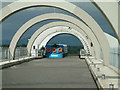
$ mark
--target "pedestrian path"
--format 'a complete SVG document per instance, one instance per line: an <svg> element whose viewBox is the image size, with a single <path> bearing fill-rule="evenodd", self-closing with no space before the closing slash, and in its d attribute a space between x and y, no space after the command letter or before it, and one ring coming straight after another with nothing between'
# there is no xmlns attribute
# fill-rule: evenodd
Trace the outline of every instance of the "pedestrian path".
<svg viewBox="0 0 120 90"><path fill-rule="evenodd" d="M6 87L11 88L97 88L92 76L84 59L80 60L79 57L75 56L70 56L62 59L50 59L46 58L42 59L36 59L29 62L23 63L19 65L14 66L9 68L3 69L2 73L3 75L3 87L6 88Z"/></svg>

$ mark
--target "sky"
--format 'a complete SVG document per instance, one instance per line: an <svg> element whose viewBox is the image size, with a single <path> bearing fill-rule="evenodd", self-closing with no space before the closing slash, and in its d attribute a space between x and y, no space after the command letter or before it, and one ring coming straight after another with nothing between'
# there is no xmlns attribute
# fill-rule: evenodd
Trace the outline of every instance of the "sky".
<svg viewBox="0 0 120 90"><path fill-rule="evenodd" d="M53 43L62 44L66 44L70 46L82 46L83 48L83 45L80 40L76 37L70 34L61 34L59 35L58 35L51 39L47 44L55 44ZM73 43L74 40L75 43Z"/></svg>
<svg viewBox="0 0 120 90"><path fill-rule="evenodd" d="M6 19L5 20L1 25L0 23L0 27L2 27L0 31L2 31L2 40L0 40L0 44L10 44L10 42L12 39L12 38L18 29L26 22L36 16L41 15L47 13L63 13L74 17L77 18L77 17L70 13L60 9L49 7L35 7L31 8L24 10L18 12L10 16ZM76 5L84 10L93 17L100 26L104 32L105 32L115 37L115 35L112 30L108 23L101 13L100 12L92 3L88 2L70 2ZM56 21L61 21L59 20L49 20L47 21L46 21L36 24L30 28L28 30L21 38L18 44L27 44L28 40L34 32L42 26L48 23ZM72 39L75 38L73 39L77 38L70 35L62 35L63 38L59 38L60 41L63 41L64 37L69 37L71 41L72 40L77 42L78 41ZM2 8L11 3L12 2L2 2ZM77 45L81 45L79 44L81 43L77 44ZM56 41L58 40L57 38Z"/></svg>

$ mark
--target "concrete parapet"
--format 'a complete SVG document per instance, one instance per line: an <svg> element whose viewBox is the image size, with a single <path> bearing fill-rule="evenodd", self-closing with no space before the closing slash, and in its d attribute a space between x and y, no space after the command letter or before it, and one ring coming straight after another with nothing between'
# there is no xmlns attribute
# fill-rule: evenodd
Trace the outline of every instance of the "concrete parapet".
<svg viewBox="0 0 120 90"><path fill-rule="evenodd" d="M102 60L96 60L93 58L88 58L90 59L86 58L85 61L86 59L86 63L87 63L91 73L92 73L92 75L95 81L99 88L103 90L107 88L115 88L113 89L115 90L117 89L118 90L120 89L120 83L118 82L120 79L120 75L110 68L104 65L101 61ZM114 90L112 89L110 89L110 90Z"/></svg>
<svg viewBox="0 0 120 90"><path fill-rule="evenodd" d="M38 57L24 57L26 58L22 58L14 60L8 61L0 62L0 69L2 69L10 67L14 65L20 64L26 62L30 61L34 59L38 58ZM43 57L39 57L40 58L41 58Z"/></svg>

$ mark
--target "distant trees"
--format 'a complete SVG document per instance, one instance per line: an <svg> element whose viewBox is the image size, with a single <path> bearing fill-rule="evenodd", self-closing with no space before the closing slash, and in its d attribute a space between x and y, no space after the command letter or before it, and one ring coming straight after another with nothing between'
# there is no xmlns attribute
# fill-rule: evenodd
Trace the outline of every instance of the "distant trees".
<svg viewBox="0 0 120 90"><path fill-rule="evenodd" d="M80 51L80 49L84 49L83 48L82 46L68 46L68 55L79 55Z"/></svg>

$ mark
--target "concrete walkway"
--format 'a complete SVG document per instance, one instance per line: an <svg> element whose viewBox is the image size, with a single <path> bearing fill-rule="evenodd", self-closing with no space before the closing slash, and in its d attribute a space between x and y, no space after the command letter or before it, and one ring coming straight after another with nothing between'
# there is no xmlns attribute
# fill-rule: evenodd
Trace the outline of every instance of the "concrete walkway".
<svg viewBox="0 0 120 90"><path fill-rule="evenodd" d="M85 64L85 60L81 60L77 57L73 56L69 57L71 56L60 59L48 59L46 58L42 59L38 59L28 62L18 65L14 66L9 68L3 69L2 73L3 77L3 88L38 88L97 88L95 83L89 71L86 62Z"/></svg>

